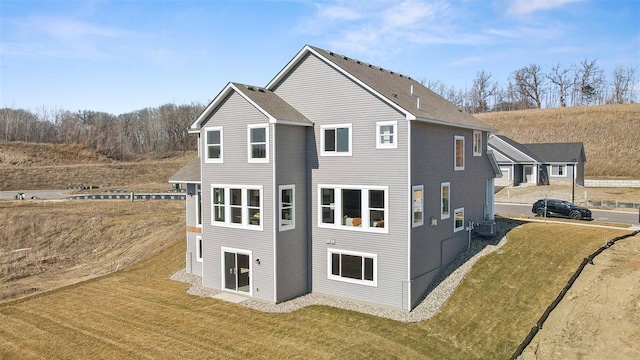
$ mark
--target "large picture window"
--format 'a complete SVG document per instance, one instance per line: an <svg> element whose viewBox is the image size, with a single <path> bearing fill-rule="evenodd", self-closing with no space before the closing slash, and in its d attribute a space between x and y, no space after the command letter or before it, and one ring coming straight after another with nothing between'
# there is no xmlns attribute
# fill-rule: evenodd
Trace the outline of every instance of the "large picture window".
<svg viewBox="0 0 640 360"><path fill-rule="evenodd" d="M424 221L423 204L423 194L424 188L422 185L412 186L412 226L414 227L423 225Z"/></svg>
<svg viewBox="0 0 640 360"><path fill-rule="evenodd" d="M212 128L205 128L205 142L206 146L205 153L205 162L212 163L223 163L223 127L214 127Z"/></svg>
<svg viewBox="0 0 640 360"><path fill-rule="evenodd" d="M380 149L389 148L397 148L397 121L388 121L384 122L380 122L376 123L376 148Z"/></svg>
<svg viewBox="0 0 640 360"><path fill-rule="evenodd" d="M450 218L450 183L448 182L444 182L442 183L441 184L441 220L447 219Z"/></svg>
<svg viewBox="0 0 640 360"><path fill-rule="evenodd" d="M212 225L219 226L240 227L257 230L262 230L263 226L261 217L263 204L262 199L262 186L212 185Z"/></svg>
<svg viewBox="0 0 640 360"><path fill-rule="evenodd" d="M342 124L340 125L325 125L321 126L321 155L326 156L351 156L352 152L352 134L351 132L352 128L351 124Z"/></svg>
<svg viewBox="0 0 640 360"><path fill-rule="evenodd" d="M464 170L465 166L465 157L464 153L465 141L463 136L455 136L454 139L454 170Z"/></svg>
<svg viewBox="0 0 640 360"><path fill-rule="evenodd" d="M355 230L362 230L380 232L388 232L388 187L352 186L319 185L318 189L319 217L319 226Z"/></svg>
<svg viewBox="0 0 640 360"><path fill-rule="evenodd" d="M332 249L328 249L328 279L372 286L377 286L377 254L372 254L355 252Z"/></svg>
<svg viewBox="0 0 640 360"><path fill-rule="evenodd" d="M286 185L284 186L279 186L280 198L280 210L279 208L280 217L279 230L281 231L290 230L295 228L295 185Z"/></svg>

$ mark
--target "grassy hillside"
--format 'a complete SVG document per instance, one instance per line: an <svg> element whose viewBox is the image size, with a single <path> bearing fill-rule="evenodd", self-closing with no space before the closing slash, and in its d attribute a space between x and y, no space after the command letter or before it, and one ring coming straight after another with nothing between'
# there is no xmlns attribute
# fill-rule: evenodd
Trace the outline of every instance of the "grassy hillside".
<svg viewBox="0 0 640 360"><path fill-rule="evenodd" d="M499 129L500 133L522 143L559 142L583 142L587 157L586 176L599 178L610 177L624 177L640 179L640 119L640 104L628 104L624 105L613 105L544 109L479 114L475 115Z"/></svg>
<svg viewBox="0 0 640 360"><path fill-rule="evenodd" d="M550 224L528 224L510 231L508 243L499 252L480 259L436 317L423 322L408 324L345 310L323 306L314 306L283 314L265 313L215 299L192 296L186 293L187 284L168 280L169 275L184 265L184 241L180 241L146 261L114 274L48 293L0 304L0 359L89 358L95 359L136 358L170 359L183 358L394 358L449 359L504 359L509 357L565 283L582 259L609 238L628 232ZM155 230L159 235L165 229L181 238L170 224L158 224ZM124 216L120 226L137 226ZM153 215L162 214L161 208L154 208ZM115 227L107 227L104 232L111 234ZM116 211L112 211L113 220L119 218Z"/></svg>
<svg viewBox="0 0 640 360"><path fill-rule="evenodd" d="M0 201L0 285L0 301L48 290L112 272L147 258L173 243L184 239L184 203L180 201L138 201L134 202L110 200L106 201Z"/></svg>
<svg viewBox="0 0 640 360"><path fill-rule="evenodd" d="M0 143L0 190L15 190L64 189L70 186L97 186L101 188L116 188L146 190L157 190L168 189L167 179L195 155L196 151L178 152L172 156L162 160L150 160L134 162L121 162L110 160L97 152L85 146L73 144L46 144L14 142L10 143Z"/></svg>

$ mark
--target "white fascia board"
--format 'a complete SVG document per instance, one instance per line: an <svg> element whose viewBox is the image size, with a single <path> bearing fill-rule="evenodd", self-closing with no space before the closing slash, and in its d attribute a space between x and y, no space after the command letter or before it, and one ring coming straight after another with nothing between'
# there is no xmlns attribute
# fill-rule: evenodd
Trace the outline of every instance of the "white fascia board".
<svg viewBox="0 0 640 360"><path fill-rule="evenodd" d="M211 113L217 106L229 93L232 89L232 84L228 83L223 89L209 104L192 124L189 130L191 132L198 132L200 129L203 122L208 118Z"/></svg>
<svg viewBox="0 0 640 360"><path fill-rule="evenodd" d="M415 116L405 109L397 104L389 100L388 98L355 77L331 61L327 59L322 55L307 45L300 51L276 76L276 77L267 84L266 89L273 91L273 86L286 76L292 68L296 66L307 53L311 53L315 55L325 63L338 71L345 76L369 91L389 105L405 115L407 120L415 120Z"/></svg>
<svg viewBox="0 0 640 360"><path fill-rule="evenodd" d="M287 125L300 126L311 127L315 125L312 123L302 123L293 121L285 120L281 120L275 119L271 120L270 118L270 123L280 124Z"/></svg>
<svg viewBox="0 0 640 360"><path fill-rule="evenodd" d="M416 120L422 122L434 124L447 126L467 129L485 131L492 133L499 131L497 129L490 127L480 127L462 124L457 124L445 121L432 119L428 118L416 118L414 115L413 119L408 120Z"/></svg>
<svg viewBox="0 0 640 360"><path fill-rule="evenodd" d="M518 153L529 159L533 163L531 164L536 164L541 163L536 160L532 158L526 154L509 144L498 137L494 137L498 140L509 147L510 148L514 150ZM523 163L525 162L520 162Z"/></svg>
<svg viewBox="0 0 640 360"><path fill-rule="evenodd" d="M173 183L178 184L184 183L188 184L190 183L201 184L201 182L199 179L198 181L192 180L171 180L167 182L169 183Z"/></svg>

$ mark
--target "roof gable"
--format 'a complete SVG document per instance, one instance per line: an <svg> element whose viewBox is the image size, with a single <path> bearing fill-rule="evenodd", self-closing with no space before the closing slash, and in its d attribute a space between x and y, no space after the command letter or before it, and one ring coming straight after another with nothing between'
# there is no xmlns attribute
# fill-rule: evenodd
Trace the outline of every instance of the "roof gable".
<svg viewBox="0 0 640 360"><path fill-rule="evenodd" d="M520 162L531 163L540 162L540 160L536 155L536 154L526 147L521 144L514 141L506 136L493 134L489 137L488 146L504 157L509 159L513 162Z"/></svg>
<svg viewBox="0 0 640 360"><path fill-rule="evenodd" d="M188 162L173 175L169 179L169 183L201 183L201 166L200 157L196 156Z"/></svg>
<svg viewBox="0 0 640 360"><path fill-rule="evenodd" d="M346 76L359 84L377 96L383 101L405 114L408 120L418 120L445 125L489 131L494 132L498 130L467 113L459 111L455 105L435 93L410 77L328 51L315 47L307 45L268 83L267 89L275 89L278 85L295 66L309 54L312 54Z"/></svg>
<svg viewBox="0 0 640 360"><path fill-rule="evenodd" d="M305 126L313 126L312 122L272 91L260 87L234 83L228 83L226 87L218 94L198 117L190 127L190 131L197 131L215 111L218 107L230 94L234 92L238 94L268 118L270 123L275 123Z"/></svg>

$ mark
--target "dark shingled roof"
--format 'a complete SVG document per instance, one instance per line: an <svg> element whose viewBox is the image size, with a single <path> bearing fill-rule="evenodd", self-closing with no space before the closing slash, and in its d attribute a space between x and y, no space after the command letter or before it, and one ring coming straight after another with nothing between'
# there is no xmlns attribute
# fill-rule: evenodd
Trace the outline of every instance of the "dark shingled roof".
<svg viewBox="0 0 640 360"><path fill-rule="evenodd" d="M582 142L575 142L571 143L541 143L521 144L525 147L536 154L543 162L548 163L554 162L571 163L574 159L579 162L586 162L586 156Z"/></svg>
<svg viewBox="0 0 640 360"><path fill-rule="evenodd" d="M496 132L495 128L468 113L461 111L453 104L412 78L401 74L340 55L312 46L308 46L313 50L380 94L420 120L489 131ZM413 86L413 94L410 92Z"/></svg>
<svg viewBox="0 0 640 360"><path fill-rule="evenodd" d="M186 164L173 175L169 179L168 183L201 183L200 157L195 157Z"/></svg>
<svg viewBox="0 0 640 360"><path fill-rule="evenodd" d="M278 121L282 121L287 122L304 125L313 125L313 123L298 111L272 91L260 87L236 83L231 83L247 97L274 118Z"/></svg>

